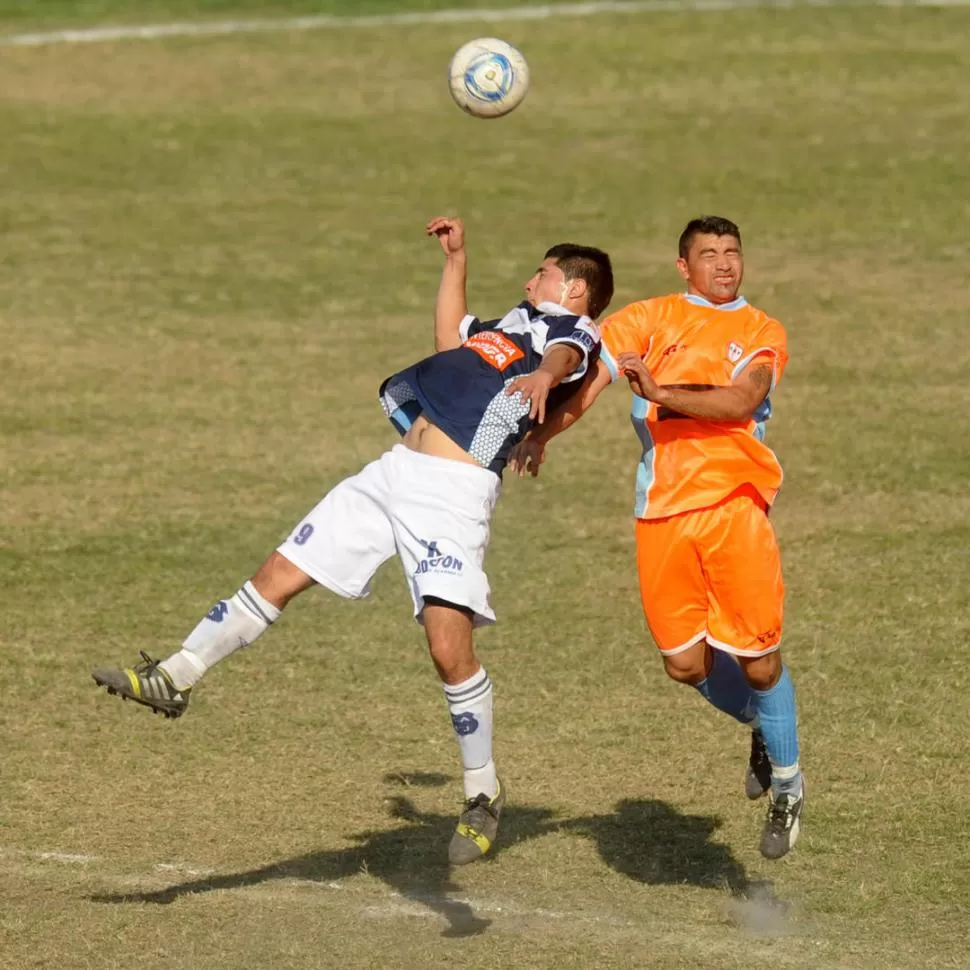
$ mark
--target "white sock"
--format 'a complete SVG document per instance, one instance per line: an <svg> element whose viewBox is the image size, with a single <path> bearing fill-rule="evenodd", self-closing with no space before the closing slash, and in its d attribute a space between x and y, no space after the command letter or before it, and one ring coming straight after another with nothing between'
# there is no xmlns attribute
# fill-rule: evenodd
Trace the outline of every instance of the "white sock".
<svg viewBox="0 0 970 970"><path fill-rule="evenodd" d="M493 723L492 684L484 668L480 668L476 674L461 683L443 685L453 725L458 739L464 770L464 789L466 798L473 798L482 792L492 798L499 792L495 766L492 757L492 727Z"/></svg>
<svg viewBox="0 0 970 970"><path fill-rule="evenodd" d="M187 637L180 652L169 657L159 665L171 678L179 690L191 688L210 667L257 639L280 615L280 610L261 596L250 580L232 597L216 604Z"/></svg>

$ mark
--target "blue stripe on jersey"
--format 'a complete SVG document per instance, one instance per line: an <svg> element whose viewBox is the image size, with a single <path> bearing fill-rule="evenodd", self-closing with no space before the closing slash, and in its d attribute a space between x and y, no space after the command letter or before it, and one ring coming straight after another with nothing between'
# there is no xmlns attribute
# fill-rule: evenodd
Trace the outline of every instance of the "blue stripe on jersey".
<svg viewBox="0 0 970 970"><path fill-rule="evenodd" d="M548 346L563 343L575 347L583 357L574 372L549 393L547 412L555 409L578 390L590 364L599 351L599 331L589 318L572 314L557 305L543 303L538 308L525 301L500 319L484 322L468 315L459 329L465 340L461 347L432 355L391 376L381 385L380 396L384 411L402 434L418 414L422 414L485 467L500 475L514 446L533 425L528 418L528 406L517 397L504 393L509 382L537 369Z"/></svg>
<svg viewBox="0 0 970 970"><path fill-rule="evenodd" d="M636 473L636 493L634 515L639 518L645 515L649 501L649 491L655 479L655 465L656 453L652 436L646 420L649 404L644 398L634 394L631 415L632 422L643 447L643 451Z"/></svg>
<svg viewBox="0 0 970 970"><path fill-rule="evenodd" d="M415 420L421 413L420 403L415 400L400 406L388 415L389 419L402 436L409 430Z"/></svg>
<svg viewBox="0 0 970 970"><path fill-rule="evenodd" d="M619 374L618 365L615 359L604 344L601 348L600 358L606 366L610 376L611 382L615 382L618 378Z"/></svg>
<svg viewBox="0 0 970 970"><path fill-rule="evenodd" d="M766 396L762 402L755 411L752 418L756 425L754 432L754 436L760 441L764 441L766 432L766 424L772 414L772 407L770 397Z"/></svg>

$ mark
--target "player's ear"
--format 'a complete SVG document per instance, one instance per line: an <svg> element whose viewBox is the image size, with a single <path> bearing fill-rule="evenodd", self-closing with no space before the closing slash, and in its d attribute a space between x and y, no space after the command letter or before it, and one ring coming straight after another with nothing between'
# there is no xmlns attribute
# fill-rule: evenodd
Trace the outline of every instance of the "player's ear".
<svg viewBox="0 0 970 970"><path fill-rule="evenodd" d="M589 286L587 280L580 278L575 278L569 282L567 290L567 296L573 299L581 299L585 296L588 297Z"/></svg>
<svg viewBox="0 0 970 970"><path fill-rule="evenodd" d="M677 259L676 264L677 268L684 280L689 280L689 270L687 260L681 257Z"/></svg>

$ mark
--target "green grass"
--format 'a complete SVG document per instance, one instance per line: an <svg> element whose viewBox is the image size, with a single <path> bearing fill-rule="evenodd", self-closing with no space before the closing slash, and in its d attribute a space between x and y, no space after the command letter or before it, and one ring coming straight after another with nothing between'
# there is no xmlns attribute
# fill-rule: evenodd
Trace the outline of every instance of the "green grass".
<svg viewBox="0 0 970 970"><path fill-rule="evenodd" d="M970 455L965 445L968 297L964 263L970 11L789 10L568 20L494 26L528 54L535 84L525 105L501 122L475 122L452 106L441 77L448 56L469 34L461 26L10 50L0 60L1 197L0 348L0 643L7 688L0 718L0 952L10 968L454 967L749 968L754 963L827 970L958 968L965 963L969 885L961 757L970 725L963 651L970 631ZM768 435L787 471L775 517L789 585L784 649L797 681L810 800L803 838L790 859L770 866L755 851L761 815L740 794L746 739L690 692L665 681L638 611L630 516L636 447L618 388L557 445L539 481L506 484L488 562L500 623L479 641L497 689L497 747L514 799L495 859L450 875L441 863L458 796L456 744L397 566L388 566L364 605L308 593L267 637L205 679L185 720L169 725L95 692L90 667L173 649L214 599L234 590L322 492L394 440L375 398L382 377L428 351L439 253L421 227L436 212L461 212L470 227L472 309L498 314L512 302L543 248L566 238L609 247L620 284L615 304L676 288L672 246L686 218L708 210L736 218L746 235L749 298L788 324L792 356ZM733 898L731 888L765 880L787 908Z"/></svg>
<svg viewBox="0 0 970 970"><path fill-rule="evenodd" d="M0 23L51 22L78 24L87 21L135 22L159 20L173 17L228 16L294 16L318 14L339 15L359 15L395 13L401 10L416 11L479 7L496 8L516 6L515 0L411 0L405 4L398 0L0 0ZM567 0L552 0L561 3Z"/></svg>

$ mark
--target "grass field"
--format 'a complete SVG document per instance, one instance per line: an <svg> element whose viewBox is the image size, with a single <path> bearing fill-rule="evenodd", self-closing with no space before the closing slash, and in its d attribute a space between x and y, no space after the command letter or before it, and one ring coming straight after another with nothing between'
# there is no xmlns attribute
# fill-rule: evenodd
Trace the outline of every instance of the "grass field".
<svg viewBox="0 0 970 970"><path fill-rule="evenodd" d="M85 21L140 22L172 17L189 18L248 15L265 17L311 15L315 14L348 15L389 14L403 11L426 11L446 9L500 8L517 6L516 0L462 0L461 4L452 0L391 0L0 0L0 23L42 23L54 21L76 25ZM567 2L569 0L553 0L553 4Z"/></svg>
<svg viewBox="0 0 970 970"><path fill-rule="evenodd" d="M196 968L439 967L888 970L966 967L970 862L962 756L970 729L966 659L970 616L967 284L970 10L797 10L673 13L520 23L332 31L2 51L0 70L2 268L0 272L0 637L6 698L0 711L0 964L5 968ZM440 254L421 228L437 212L460 212L470 227L472 309L497 315L511 304L544 247L566 238L609 247L620 284L615 304L676 288L673 245L687 218L710 210L738 220L746 236L749 298L788 324L792 358L768 434L787 470L775 516L788 574L785 650L797 682L810 803L797 851L773 865L756 854L762 812L743 799L744 734L664 677L638 612L630 515L636 446L620 387L557 445L538 482L507 482L488 563L501 624L481 635L480 651L496 683L497 749L513 798L494 859L450 874L443 858L460 791L457 745L396 565L388 567L364 605L308 593L264 639L208 676L185 719L171 724L95 691L89 668L171 651L215 599L232 592L325 490L394 440L375 397L382 377L428 351ZM442 73L452 50L477 31L502 35L525 49L535 81L528 101L502 122L474 122L450 104ZM132 21L168 14L364 9L355 4L172 3L0 4L0 31L79 15Z"/></svg>

